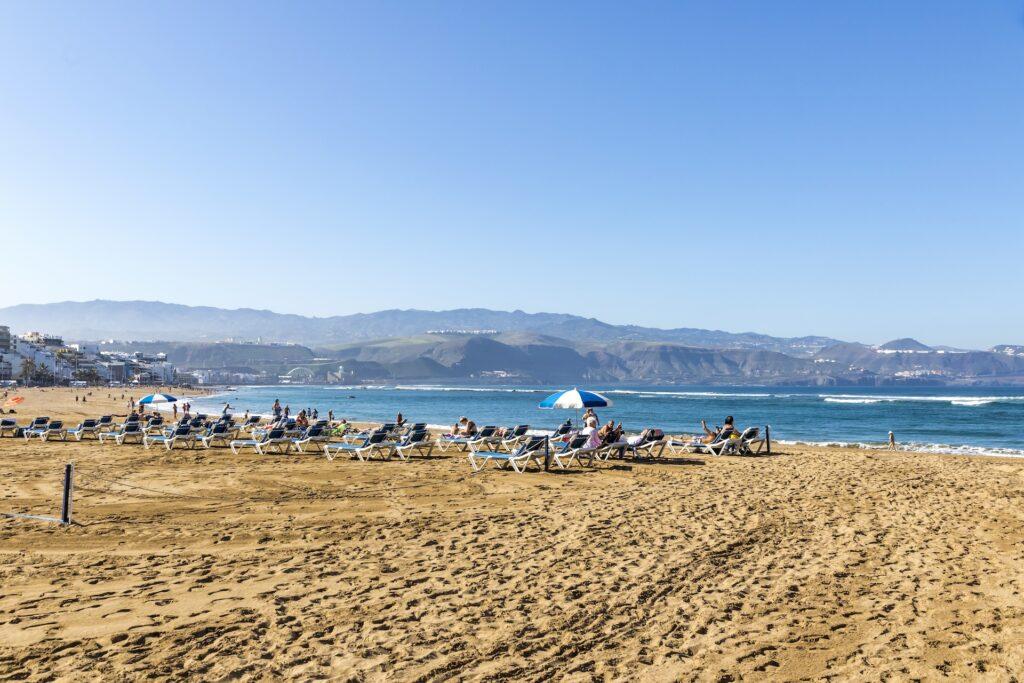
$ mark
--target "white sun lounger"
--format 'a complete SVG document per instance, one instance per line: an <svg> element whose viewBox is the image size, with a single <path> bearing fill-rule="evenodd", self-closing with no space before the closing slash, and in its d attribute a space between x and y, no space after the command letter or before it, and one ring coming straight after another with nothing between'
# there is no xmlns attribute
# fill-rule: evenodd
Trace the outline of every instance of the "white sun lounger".
<svg viewBox="0 0 1024 683"><path fill-rule="evenodd" d="M514 451L520 444L529 439L527 433L529 429L529 425L516 425L510 433L501 438L499 444L499 448L504 449L510 452Z"/></svg>
<svg viewBox="0 0 1024 683"><path fill-rule="evenodd" d="M389 459L394 447L393 443L387 441L387 432L379 431L371 434L359 443L328 443L324 445L324 455L329 460L333 460L338 453L345 452L351 453L361 460L365 460L375 452L379 452L383 459Z"/></svg>
<svg viewBox="0 0 1024 683"><path fill-rule="evenodd" d="M275 451L282 454L286 454L290 449L292 444L292 438L285 436L285 430L281 428L275 428L266 433L261 439L241 439L230 441L229 446L234 454L237 454L239 449L244 448L252 448L256 453L261 455Z"/></svg>
<svg viewBox="0 0 1024 683"><path fill-rule="evenodd" d="M52 421L42 427L31 428L25 430L23 435L26 441L33 437L37 437L42 441L46 441L52 438L66 441L67 431L63 427L63 421Z"/></svg>
<svg viewBox="0 0 1024 683"><path fill-rule="evenodd" d="M592 465L597 448L587 448L586 445L590 438L589 435L584 435L580 434L572 437L562 448L555 448L550 451L552 462L560 469L568 469L575 462L582 465L582 457L588 457L588 465Z"/></svg>
<svg viewBox="0 0 1024 683"><path fill-rule="evenodd" d="M16 420L11 418L2 418L0 421L0 437L2 437L8 433L13 437L19 428Z"/></svg>
<svg viewBox="0 0 1024 683"><path fill-rule="evenodd" d="M172 450L179 441L186 443L190 449L194 449L197 441L197 436L192 431L189 425L180 425L170 433L146 434L143 438L142 444L147 450L154 444L163 444L167 450Z"/></svg>
<svg viewBox="0 0 1024 683"><path fill-rule="evenodd" d="M105 443L106 441L113 440L119 445L123 445L128 442L142 443L143 439L145 435L140 426L137 422L131 422L122 427L119 431L105 432L99 434L98 439L100 443Z"/></svg>
<svg viewBox="0 0 1024 683"><path fill-rule="evenodd" d="M225 422L221 422L214 425L209 432L204 435L198 437L199 442L207 449L211 448L213 444L219 443L223 446L229 446L231 441L235 440L237 437L238 428L230 425Z"/></svg>
<svg viewBox="0 0 1024 683"><path fill-rule="evenodd" d="M394 452L403 460L408 460L411 454L416 454L425 457L429 457L434 447L434 441L430 438L429 433L426 429L422 429L411 432L407 438L394 446Z"/></svg>
<svg viewBox="0 0 1024 683"><path fill-rule="evenodd" d="M465 451L474 446L484 446L497 441L495 434L497 427L492 425L488 425L481 428L477 434L469 437L463 436L454 436L448 435L440 437L436 443L438 448L441 452L445 452L451 448L461 451Z"/></svg>
<svg viewBox="0 0 1024 683"><path fill-rule="evenodd" d="M330 435L325 432L324 426L312 426L302 436L293 439L293 444L300 453L305 452L303 446L308 445L316 452L322 452L330 440Z"/></svg>
<svg viewBox="0 0 1024 683"><path fill-rule="evenodd" d="M494 450L490 451L482 451L471 448L467 455L472 468L476 472L482 471L488 462L495 461L499 468L511 468L518 473L524 472L531 462L543 468L543 462L538 459L547 439L541 436L535 436L511 453Z"/></svg>
<svg viewBox="0 0 1024 683"><path fill-rule="evenodd" d="M74 437L77 441L81 441L85 436L90 435L97 439L101 428L98 423L98 419L86 419L75 428L68 430L67 435Z"/></svg>

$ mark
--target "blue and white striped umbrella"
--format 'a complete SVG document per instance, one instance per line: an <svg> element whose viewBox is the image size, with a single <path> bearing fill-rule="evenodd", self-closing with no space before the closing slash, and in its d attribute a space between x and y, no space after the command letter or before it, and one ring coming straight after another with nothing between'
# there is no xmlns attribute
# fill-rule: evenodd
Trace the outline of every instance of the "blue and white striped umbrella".
<svg viewBox="0 0 1024 683"><path fill-rule="evenodd" d="M575 389L554 393L543 400L538 407L544 409L573 409L578 410L583 408L608 407L613 405L612 401L599 393Z"/></svg>
<svg viewBox="0 0 1024 683"><path fill-rule="evenodd" d="M148 395L139 400L137 404L168 403L175 402L179 399L170 395L158 393L159 394L154 394Z"/></svg>

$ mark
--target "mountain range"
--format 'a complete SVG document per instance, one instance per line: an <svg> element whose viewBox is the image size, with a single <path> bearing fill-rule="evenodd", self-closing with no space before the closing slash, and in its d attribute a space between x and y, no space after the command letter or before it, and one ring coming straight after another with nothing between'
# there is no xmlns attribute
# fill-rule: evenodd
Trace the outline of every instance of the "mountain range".
<svg viewBox="0 0 1024 683"><path fill-rule="evenodd" d="M0 308L0 322L19 332L35 330L64 335L68 340L137 339L108 346L113 349L167 352L169 360L183 369L224 369L274 379L290 372L306 381L465 381L515 383L625 383L871 386L897 384L1024 384L1024 347L1008 344L985 351L964 351L928 346L909 337L874 346L817 336L795 338L683 328L665 330L628 325L621 326L572 315L464 309L449 311L393 311L325 318L313 318L247 309L229 310L148 302L93 301Z"/></svg>
<svg viewBox="0 0 1024 683"><path fill-rule="evenodd" d="M442 330L529 332L577 342L649 341L672 342L697 347L762 349L808 356L838 341L827 337L780 338L751 332L735 333L690 328L660 329L629 325L612 325L595 319L565 314L512 312L476 308L443 311L387 310L373 313L319 318L252 309L226 309L188 306L158 302L97 300L46 304L22 304L0 309L0 321L19 333L34 330L47 331L77 340L99 340L103 339L196 341L236 340L297 343L310 346L327 347L384 338L407 337Z"/></svg>

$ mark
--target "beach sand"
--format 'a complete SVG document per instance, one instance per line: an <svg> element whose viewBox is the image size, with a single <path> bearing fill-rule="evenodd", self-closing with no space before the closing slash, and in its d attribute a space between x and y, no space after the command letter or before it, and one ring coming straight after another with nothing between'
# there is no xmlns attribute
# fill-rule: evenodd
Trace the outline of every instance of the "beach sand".
<svg viewBox="0 0 1024 683"><path fill-rule="evenodd" d="M78 468L74 527L23 520L0 520L0 673L5 678L80 680L201 677L205 680L282 678L364 680L656 680L957 679L1013 680L1024 668L1024 461L790 446L773 458L667 458L663 464L628 463L568 473L472 473L463 455L408 462L327 461L314 456L232 456L228 449L166 451L88 443L43 443L0 439L0 510L56 515L63 464L73 460ZM19 418L41 413L73 417L73 391L26 392ZM102 388L79 415L111 412Z"/></svg>

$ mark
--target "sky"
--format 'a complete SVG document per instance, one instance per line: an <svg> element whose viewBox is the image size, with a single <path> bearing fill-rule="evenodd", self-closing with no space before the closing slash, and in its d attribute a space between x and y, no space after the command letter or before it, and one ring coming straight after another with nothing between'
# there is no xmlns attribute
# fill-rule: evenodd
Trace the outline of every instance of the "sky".
<svg viewBox="0 0 1024 683"><path fill-rule="evenodd" d="M0 3L0 253L0 305L95 299L142 299L324 316L396 308L444 309L470 307L575 313L615 323L753 331L785 336L819 334L871 343L909 335L928 343L980 348L1024 338L1024 1L672 2L346 2Z"/></svg>

